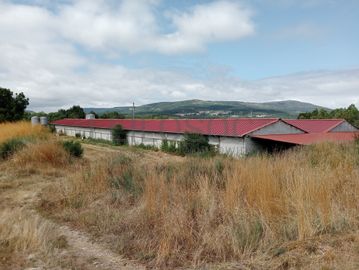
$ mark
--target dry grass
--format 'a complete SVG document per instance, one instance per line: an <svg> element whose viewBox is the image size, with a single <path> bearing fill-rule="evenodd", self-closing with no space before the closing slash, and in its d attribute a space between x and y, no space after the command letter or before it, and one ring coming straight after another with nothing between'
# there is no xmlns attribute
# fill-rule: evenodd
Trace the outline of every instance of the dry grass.
<svg viewBox="0 0 359 270"><path fill-rule="evenodd" d="M28 250L37 251L41 250L42 251L47 252L52 250L56 241L56 233L55 226L45 221L39 216L25 212L19 209L14 210L5 210L0 213L0 237L2 246L4 246L13 251L24 251Z"/></svg>
<svg viewBox="0 0 359 270"><path fill-rule="evenodd" d="M30 122L28 122L22 121L24 122L6 123L0 123L0 144L5 141L10 139L22 137L26 137L45 138L47 137L49 133L47 129L39 125L35 126L32 126Z"/></svg>
<svg viewBox="0 0 359 270"><path fill-rule="evenodd" d="M43 264L51 265L58 252L58 250L66 247L66 240L58 232L55 225L46 221L37 215L18 208L14 209L5 209L0 212L0 269L23 269L27 266Z"/></svg>
<svg viewBox="0 0 359 270"><path fill-rule="evenodd" d="M159 266L165 268L222 263L227 268L271 269L308 268L317 269L348 268L357 269L359 219L359 161L358 148L353 144L321 144L291 151L275 156L257 156L239 160L220 157L208 158L150 158L142 153L120 154L111 151L95 154L102 149L92 149L90 162L76 162L76 166L70 166L71 160L57 141L42 130L35 131L26 123L6 124L8 130L0 129L1 139L6 140L14 137L35 137L24 148L0 166L15 171L31 168L40 168L39 173L46 175L48 167L67 176L49 182L49 187L43 194L41 209L49 215L90 232L98 239L110 244L117 252L139 260L150 266ZM40 252L47 258L54 258L44 253L53 250L57 240L56 233L51 236L52 224L21 210L4 210L0 215L0 252L15 258L12 254ZM344 253L346 259L340 259Z"/></svg>
<svg viewBox="0 0 359 270"><path fill-rule="evenodd" d="M70 155L66 152L61 144L55 139L50 140L42 141L29 144L23 149L16 154L13 159L13 163L21 168L34 167L44 167L48 166L55 167L63 167L70 164Z"/></svg>
<svg viewBox="0 0 359 270"><path fill-rule="evenodd" d="M282 248L286 251L288 243L297 243L325 235L336 235L354 231L359 228L358 211L359 188L358 151L353 145L322 144L293 151L277 156L260 156L239 160L215 157L211 159L187 158L181 162L160 164L154 163L140 165L136 162L123 156L112 156L94 164L88 164L70 180L57 183L52 186L45 197L47 211L56 211L54 215L92 232L111 243L117 251L152 265L169 267L236 260L249 260L256 257L258 265L269 266L268 261Z"/></svg>
<svg viewBox="0 0 359 270"><path fill-rule="evenodd" d="M16 151L12 156L10 161L6 163L6 169L10 171L17 171L20 175L45 172L46 173L51 173L51 169L69 169L69 165L73 163L69 153L63 147L60 140L51 134L48 129L39 125L33 126L27 122L17 122L15 123L10 123L0 124L0 143L12 139L19 138L26 144L23 148Z"/></svg>

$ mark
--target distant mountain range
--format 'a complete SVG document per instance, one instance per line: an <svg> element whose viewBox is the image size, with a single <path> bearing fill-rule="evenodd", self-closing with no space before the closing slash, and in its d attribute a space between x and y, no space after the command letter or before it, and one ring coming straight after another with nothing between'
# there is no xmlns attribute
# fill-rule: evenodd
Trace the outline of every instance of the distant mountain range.
<svg viewBox="0 0 359 270"><path fill-rule="evenodd" d="M323 109L330 110L330 109L309 103L292 100L278 101L259 103L235 101L215 101L193 100L184 100L186 101L166 102L162 102L149 104L138 106L135 109L136 116L148 117L164 117L193 118L210 118L233 117L280 117L295 118L300 112L310 112L316 109ZM128 116L132 115L132 106L123 106L125 107L101 108L84 108L86 113L93 111L98 114L102 114L106 112L111 112L115 111L121 114Z"/></svg>

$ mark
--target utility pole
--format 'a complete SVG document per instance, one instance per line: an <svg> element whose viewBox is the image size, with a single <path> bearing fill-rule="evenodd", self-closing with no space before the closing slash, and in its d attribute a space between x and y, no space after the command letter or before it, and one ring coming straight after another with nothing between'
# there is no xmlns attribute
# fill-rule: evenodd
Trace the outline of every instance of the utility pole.
<svg viewBox="0 0 359 270"><path fill-rule="evenodd" d="M135 116L135 104L133 101L132 115L132 120L134 120Z"/></svg>

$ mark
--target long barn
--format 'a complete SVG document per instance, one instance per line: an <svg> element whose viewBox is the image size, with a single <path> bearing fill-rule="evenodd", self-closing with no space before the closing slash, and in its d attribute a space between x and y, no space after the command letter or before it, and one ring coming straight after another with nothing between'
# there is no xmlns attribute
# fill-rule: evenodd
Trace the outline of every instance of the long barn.
<svg viewBox="0 0 359 270"><path fill-rule="evenodd" d="M313 120L297 120L273 118L237 118L235 119L138 119L133 120L127 119L63 119L52 122L57 132L71 136L79 135L88 138L112 140L111 130L117 125L121 125L127 132L127 140L130 145L135 145L142 144L160 147L164 140L171 141L176 143L182 140L184 133L188 132L193 133L199 133L207 136L210 144L215 146L220 153L236 156L242 156L250 153L265 150L272 150L276 148L289 147L293 145L304 144L309 144L325 140L334 141L342 141L353 140L358 130L343 119Z"/></svg>

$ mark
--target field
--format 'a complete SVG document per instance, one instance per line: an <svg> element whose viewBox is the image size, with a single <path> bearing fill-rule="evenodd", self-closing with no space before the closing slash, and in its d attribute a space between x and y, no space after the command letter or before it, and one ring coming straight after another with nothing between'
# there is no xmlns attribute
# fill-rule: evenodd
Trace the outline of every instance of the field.
<svg viewBox="0 0 359 270"><path fill-rule="evenodd" d="M14 137L32 137L25 146L9 158L0 162L0 269L23 269L27 267L42 267L48 269L134 269L150 268L173 269L353 269L359 269L359 150L357 144L322 144L296 149L274 156L265 155L248 157L238 160L220 156L208 158L175 156L159 152L127 147L112 147L84 144L84 158L72 158L63 148L61 142L65 138L58 138L44 130L35 132L23 123L0 126L0 143Z"/></svg>

